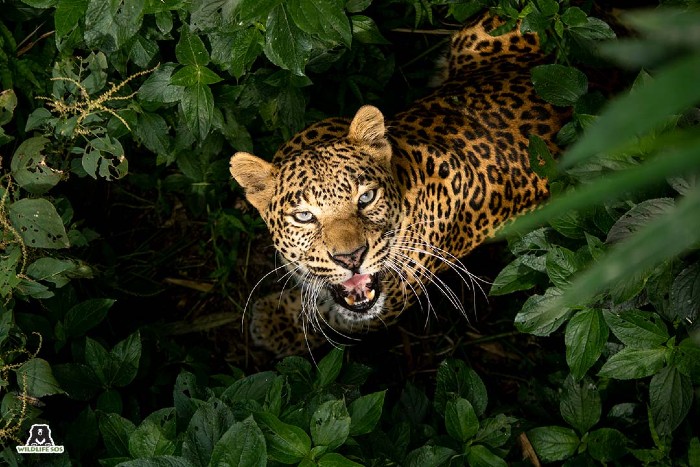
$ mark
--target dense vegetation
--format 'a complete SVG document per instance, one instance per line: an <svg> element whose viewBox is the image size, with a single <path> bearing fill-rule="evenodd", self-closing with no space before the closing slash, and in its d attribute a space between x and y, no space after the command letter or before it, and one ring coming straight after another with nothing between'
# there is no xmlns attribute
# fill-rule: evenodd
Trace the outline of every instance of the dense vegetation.
<svg viewBox="0 0 700 467"><path fill-rule="evenodd" d="M541 0L128 0L7 0L0 21L0 391L0 460L8 464L165 466L298 464L306 466L383 465L677 465L700 466L700 329L697 324L700 307L700 110L700 10L693 0L665 0L614 18L595 1ZM531 158L552 182L552 202L514 223L464 261L469 269L488 282L488 299L450 275L446 278L471 312L468 322L434 291L435 317L418 307L401 324L344 349L326 349L276 362L248 345L240 323L249 293L274 262L264 227L228 175L228 157L238 149L270 157L278 145L307 124L329 115L350 115L363 103L377 104L389 115L425 92L434 62L450 30L487 7L508 20L505 27L537 32L553 63L535 68L531 76L542 97L573 112L558 138L567 151L556 162L539 139L531 139ZM55 443L66 447L63 454L18 454L14 446L25 444L31 424L49 423ZM274 278L257 286L256 294L278 286Z"/></svg>

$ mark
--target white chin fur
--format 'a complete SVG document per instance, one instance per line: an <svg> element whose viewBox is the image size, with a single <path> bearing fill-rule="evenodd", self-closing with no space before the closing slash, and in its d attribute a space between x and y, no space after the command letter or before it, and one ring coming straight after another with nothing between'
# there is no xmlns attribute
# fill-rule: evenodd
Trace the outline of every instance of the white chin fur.
<svg viewBox="0 0 700 467"><path fill-rule="evenodd" d="M375 304L368 310L362 313L358 313L350 311L340 305L333 303L331 310L331 321L341 325L342 327L345 322L347 328L347 324L352 324L366 322L374 319L381 315L384 306L385 296L382 294L377 300Z"/></svg>

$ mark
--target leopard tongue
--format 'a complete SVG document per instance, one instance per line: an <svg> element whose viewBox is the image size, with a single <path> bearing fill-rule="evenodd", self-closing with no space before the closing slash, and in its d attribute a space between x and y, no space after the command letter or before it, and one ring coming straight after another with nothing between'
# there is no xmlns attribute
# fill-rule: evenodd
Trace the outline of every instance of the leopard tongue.
<svg viewBox="0 0 700 467"><path fill-rule="evenodd" d="M372 279L371 275L367 274L354 274L351 278L341 284L345 289L347 295L344 296L344 299L348 305L352 306L357 302L369 301L373 300L376 294L376 291L370 287Z"/></svg>

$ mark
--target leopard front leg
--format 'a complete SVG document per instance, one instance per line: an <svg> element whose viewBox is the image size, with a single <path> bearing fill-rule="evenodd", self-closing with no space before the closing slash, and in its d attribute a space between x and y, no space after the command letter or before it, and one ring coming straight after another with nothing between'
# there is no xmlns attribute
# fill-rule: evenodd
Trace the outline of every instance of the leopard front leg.
<svg viewBox="0 0 700 467"><path fill-rule="evenodd" d="M323 336L314 331L303 314L302 303L302 290L295 288L269 294L257 300L253 305L250 311L250 322L249 329L252 342L254 346L263 348L278 357L304 353L317 348L324 343Z"/></svg>

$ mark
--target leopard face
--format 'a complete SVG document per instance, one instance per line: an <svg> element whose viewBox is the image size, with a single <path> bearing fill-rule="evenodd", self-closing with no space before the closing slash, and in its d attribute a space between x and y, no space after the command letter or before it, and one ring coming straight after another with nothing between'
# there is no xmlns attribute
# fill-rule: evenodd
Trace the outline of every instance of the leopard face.
<svg viewBox="0 0 700 467"><path fill-rule="evenodd" d="M391 165L392 149L385 135L383 117L376 108L368 106L360 110L350 124L340 120L329 126L312 126L279 150L272 164L246 153L238 153L231 160L231 173L245 189L248 198L260 212L270 231L275 247L285 260L289 275L306 289L305 311L312 312L320 298L324 295L335 303L335 311L349 321L368 321L381 313L383 301L382 281L389 271L387 262L395 234L402 221L400 192Z"/></svg>

